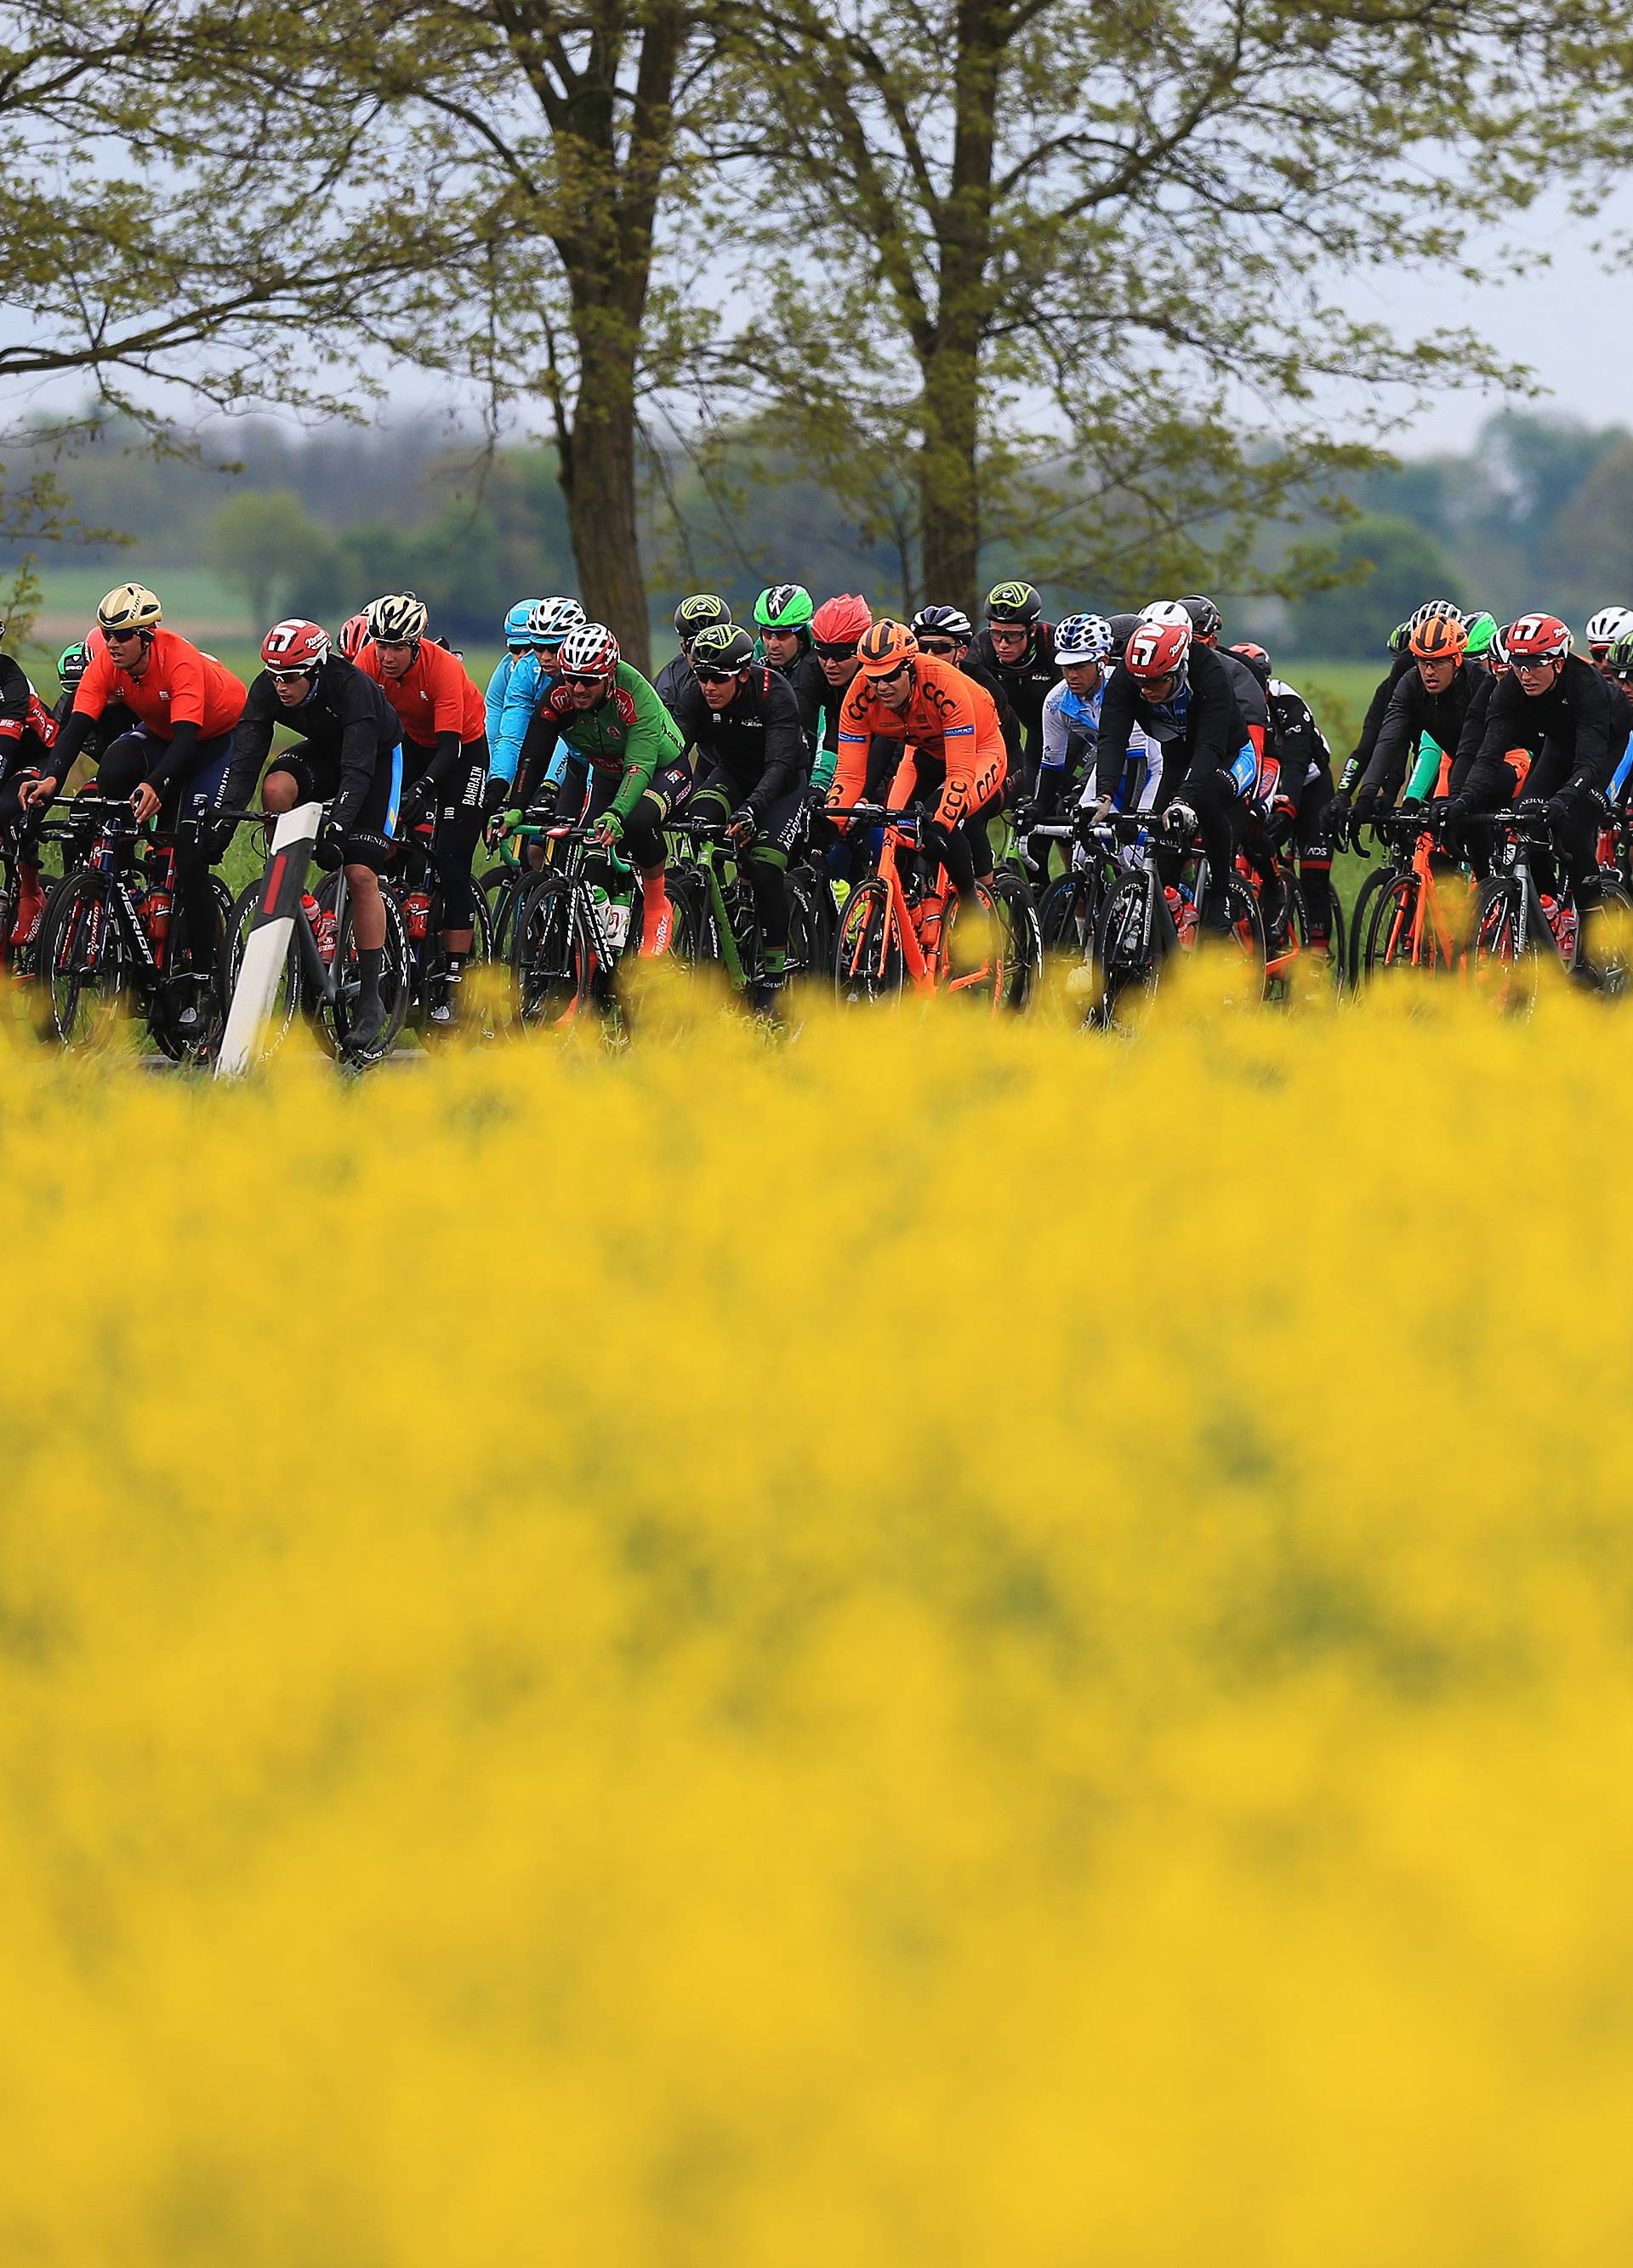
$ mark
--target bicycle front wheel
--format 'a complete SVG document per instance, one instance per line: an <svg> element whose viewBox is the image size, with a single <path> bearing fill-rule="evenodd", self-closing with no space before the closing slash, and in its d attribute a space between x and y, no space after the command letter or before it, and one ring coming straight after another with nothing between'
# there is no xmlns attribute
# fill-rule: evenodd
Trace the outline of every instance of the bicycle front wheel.
<svg viewBox="0 0 1633 2268"><path fill-rule="evenodd" d="M850 894L840 924L834 961L838 999L846 1004L891 998L900 993L905 979L904 958L896 932L889 886L882 878L873 877L857 885Z"/></svg>
<svg viewBox="0 0 1633 2268"><path fill-rule="evenodd" d="M575 886L560 877L546 876L527 892L517 911L512 930L512 965L516 978L518 1011L523 1024L567 1024L590 1002L598 961L577 904Z"/></svg>
<svg viewBox="0 0 1633 2268"><path fill-rule="evenodd" d="M1511 1014L1527 1017L1534 1007L1538 990L1540 962L1537 945L1526 921L1523 881L1512 876L1490 880L1482 884L1476 908L1471 967L1476 988L1493 1005Z"/></svg>
<svg viewBox="0 0 1633 2268"><path fill-rule="evenodd" d="M63 1048L77 1050L107 1045L113 1040L133 1002L138 981L136 959L99 875L83 871L66 879L52 895L41 924L39 968L48 986L52 1024Z"/></svg>
<svg viewBox="0 0 1633 2268"><path fill-rule="evenodd" d="M1097 927L1095 957L1100 974L1100 993L1089 1019L1128 1036L1136 1035L1148 1022L1160 978L1162 949L1157 936L1150 880L1131 874L1116 884L1104 898Z"/></svg>

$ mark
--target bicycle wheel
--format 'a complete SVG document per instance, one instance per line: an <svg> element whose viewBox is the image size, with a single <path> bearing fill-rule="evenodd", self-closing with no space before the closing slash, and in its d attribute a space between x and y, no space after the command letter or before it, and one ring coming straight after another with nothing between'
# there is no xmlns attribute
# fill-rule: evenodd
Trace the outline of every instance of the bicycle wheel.
<svg viewBox="0 0 1633 2268"><path fill-rule="evenodd" d="M292 926L264 1031L263 1049L269 1053L281 1044L303 1008L305 994L298 935ZM228 922L229 968L226 994L229 1008L241 972L244 954L254 914L260 902L261 884L259 880L247 885L234 901Z"/></svg>
<svg viewBox="0 0 1633 2268"><path fill-rule="evenodd" d="M1041 949L1046 956L1059 954L1078 961L1092 958L1096 924L1099 875L1085 869L1061 874L1050 882L1037 900L1037 918Z"/></svg>
<svg viewBox="0 0 1633 2268"><path fill-rule="evenodd" d="M1470 963L1474 982L1482 997L1505 1012L1527 1017L1534 1007L1540 978L1540 955L1526 917L1524 881L1511 875L1490 880L1480 885Z"/></svg>
<svg viewBox="0 0 1633 2268"><path fill-rule="evenodd" d="M1364 962L1364 945L1372 909L1380 891L1397 875L1398 870L1389 865L1373 866L1365 876L1358 890L1348 924L1347 947L1347 984L1351 992L1359 989L1366 972ZM1335 907L1339 903L1335 885L1331 891Z"/></svg>
<svg viewBox="0 0 1633 2268"><path fill-rule="evenodd" d="M411 948L399 903L392 893L382 888L379 895L386 918L379 995L386 1017L380 1034L369 1048L369 1059L378 1059L390 1053L401 1035L412 1000ZM356 1017L361 979L350 893L335 932L334 964L336 981L334 998L318 1002L316 1021L325 1041L337 1055L346 1052ZM333 907L338 889L338 877L329 877L318 896L326 911Z"/></svg>
<svg viewBox="0 0 1633 2268"><path fill-rule="evenodd" d="M82 871L66 878L51 895L41 925L39 966L48 987L52 1025L63 1047L82 1051L107 1044L115 1036L136 997L138 981L136 955L104 891L102 876Z"/></svg>
<svg viewBox="0 0 1633 2268"><path fill-rule="evenodd" d="M524 1024L569 1024L592 1000L598 961L579 908L575 887L562 877L546 876L527 891L518 909L513 924L511 963L515 975L518 1013Z"/></svg>
<svg viewBox="0 0 1633 2268"><path fill-rule="evenodd" d="M1600 902L1582 919L1577 964L1587 973L1595 989L1608 998L1622 998L1633 987L1633 895L1619 882L1607 880L1602 882Z"/></svg>
<svg viewBox="0 0 1633 2268"><path fill-rule="evenodd" d="M894 998L901 990L905 974L903 956L895 931L889 885L877 875L855 886L848 899L841 920L834 958L838 999L847 1004Z"/></svg>
<svg viewBox="0 0 1633 2268"><path fill-rule="evenodd" d="M790 980L806 979L817 974L828 961L824 923L819 896L808 870L791 870L788 877L790 920L786 968Z"/></svg>
<svg viewBox="0 0 1633 2268"><path fill-rule="evenodd" d="M173 1061L196 1061L212 1055L218 1048L224 1026L232 961L230 943L234 905L224 880L213 873L210 877L214 935L202 968L194 968L194 944L183 895L177 891L166 945L164 970L158 979L150 1006L150 1028L159 1049Z"/></svg>
<svg viewBox="0 0 1633 2268"><path fill-rule="evenodd" d="M1019 1012L1027 1007L1042 968L1042 941L1035 902L1029 884L1011 869L998 869L979 887L982 904L994 932L989 954L985 990L994 1007ZM954 900L944 941L945 967L951 971L950 986L958 985L957 963L958 905Z"/></svg>
<svg viewBox="0 0 1633 2268"><path fill-rule="evenodd" d="M1446 974L1453 968L1426 906L1419 911L1423 886L1416 872L1408 869L1387 873L1367 910L1365 932L1357 962L1363 980L1374 983L1381 974L1411 971Z"/></svg>
<svg viewBox="0 0 1633 2268"><path fill-rule="evenodd" d="M1130 875L1115 884L1102 901L1095 940L1095 960L1100 973L1100 992L1088 1020L1129 1037L1136 1035L1147 1024L1159 981L1163 952L1156 933L1155 909L1151 901L1152 886L1147 877Z"/></svg>

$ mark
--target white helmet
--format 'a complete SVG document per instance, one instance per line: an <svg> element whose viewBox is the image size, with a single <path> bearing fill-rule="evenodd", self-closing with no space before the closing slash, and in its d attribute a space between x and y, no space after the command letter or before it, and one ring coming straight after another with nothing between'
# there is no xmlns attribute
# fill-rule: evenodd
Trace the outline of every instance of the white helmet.
<svg viewBox="0 0 1633 2268"><path fill-rule="evenodd" d="M1106 660L1111 653L1115 640L1109 622L1096 615L1078 614L1070 615L1058 624L1055 635L1055 658L1057 663L1069 666Z"/></svg>
<svg viewBox="0 0 1633 2268"><path fill-rule="evenodd" d="M1192 630L1195 627L1189 609L1178 601L1153 601L1141 609L1139 622L1164 627L1182 627Z"/></svg>
<svg viewBox="0 0 1633 2268"><path fill-rule="evenodd" d="M1620 638L1633 632L1633 608L1610 605L1600 609L1591 617L1586 625L1585 638L1590 648L1607 648Z"/></svg>
<svg viewBox="0 0 1633 2268"><path fill-rule="evenodd" d="M428 625L428 609L414 593L380 596L368 608L369 636L377 642L389 644L413 644L423 639Z"/></svg>

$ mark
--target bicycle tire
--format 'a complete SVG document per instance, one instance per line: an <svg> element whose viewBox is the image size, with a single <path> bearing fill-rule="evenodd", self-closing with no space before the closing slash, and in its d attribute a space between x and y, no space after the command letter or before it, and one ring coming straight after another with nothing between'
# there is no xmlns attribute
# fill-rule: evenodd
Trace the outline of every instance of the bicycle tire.
<svg viewBox="0 0 1633 2268"><path fill-rule="evenodd" d="M108 1044L123 1021L139 983L137 961L99 875L83 869L63 878L48 901L41 925L40 966L49 998L51 1022L60 1044L66 1051L81 1052Z"/></svg>
<svg viewBox="0 0 1633 2268"><path fill-rule="evenodd" d="M1469 958L1474 983L1483 998L1505 1012L1526 1018L1534 1008L1540 981L1541 958L1538 945L1524 917L1524 880L1512 874L1495 877L1481 883Z"/></svg>
<svg viewBox="0 0 1633 2268"><path fill-rule="evenodd" d="M379 1037L370 1045L369 1059L379 1059L391 1052L401 1036L412 1004L411 947L399 902L392 893L382 888L380 895L386 929L380 981L381 999L386 1017ZM339 1056L348 1050L358 988L353 907L349 892L335 935L335 967L341 972L333 1000L320 999L315 1020L327 1044ZM331 908L338 890L338 877L330 876L319 894L319 903Z"/></svg>
<svg viewBox="0 0 1633 2268"><path fill-rule="evenodd" d="M835 946L835 975L837 996L842 1003L850 1004L894 998L901 993L905 979L905 959L895 931L889 885L877 875L856 885L847 900Z"/></svg>
<svg viewBox="0 0 1633 2268"><path fill-rule="evenodd" d="M515 974L517 1014L524 1026L570 1021L592 1000L597 971L595 952L577 904L576 886L562 876L544 875L525 894L514 921L511 964Z"/></svg>
<svg viewBox="0 0 1633 2268"><path fill-rule="evenodd" d="M1160 982L1163 947L1158 939L1154 911L1147 938L1147 904L1151 885L1144 875L1128 875L1114 885L1104 896L1096 926L1094 957L1100 977L1099 996L1087 1012L1087 1020L1129 1037L1144 1028Z"/></svg>
<svg viewBox="0 0 1633 2268"><path fill-rule="evenodd" d="M223 879L212 873L209 877L215 931L209 972L201 974L180 967L189 946L188 912L181 890L175 892L166 946L166 965L154 987L149 1006L149 1027L156 1045L167 1058L177 1063L208 1059L218 1049L225 1022L232 968L231 940L233 902ZM196 1025L183 1025L182 1018L194 1006L201 1012Z"/></svg>
<svg viewBox="0 0 1633 2268"><path fill-rule="evenodd" d="M1028 1008L1043 971L1043 944L1037 902L1028 882L1006 869L999 869L982 887L1001 929L999 992L995 1005L1019 1014Z"/></svg>
<svg viewBox="0 0 1633 2268"><path fill-rule="evenodd" d="M1443 951L1432 923L1426 923L1421 944L1415 954L1409 934L1423 883L1415 870L1396 868L1390 872L1368 911L1365 938L1361 948L1359 963L1363 982L1374 983L1381 974L1408 971L1427 974L1450 973L1454 964Z"/></svg>
<svg viewBox="0 0 1633 2268"><path fill-rule="evenodd" d="M1581 922L1577 961L1592 970L1596 989L1607 998L1622 998L1633 990L1633 895L1621 882L1607 877L1601 880L1600 902Z"/></svg>

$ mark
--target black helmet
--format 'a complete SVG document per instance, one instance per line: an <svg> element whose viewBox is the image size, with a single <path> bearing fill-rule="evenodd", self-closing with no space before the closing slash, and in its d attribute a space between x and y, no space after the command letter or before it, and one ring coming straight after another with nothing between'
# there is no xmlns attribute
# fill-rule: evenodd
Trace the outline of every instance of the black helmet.
<svg viewBox="0 0 1633 2268"><path fill-rule="evenodd" d="M922 638L925 634L967 643L972 641L974 631L969 617L961 610L947 605L931 604L922 608L913 617L909 626L915 637Z"/></svg>
<svg viewBox="0 0 1633 2268"><path fill-rule="evenodd" d="M1190 616L1195 634L1200 639L1216 638L1222 630L1222 619L1219 610L1211 600L1201 594L1183 594L1179 602Z"/></svg>
<svg viewBox="0 0 1633 2268"><path fill-rule="evenodd" d="M1141 617L1136 612L1119 612L1107 618L1114 637L1113 658L1121 660L1129 637L1141 622Z"/></svg>
<svg viewBox="0 0 1633 2268"><path fill-rule="evenodd" d="M727 622L717 622L700 630L691 642L689 658L695 673L706 669L738 674L751 667L755 659L754 643L746 630Z"/></svg>
<svg viewBox="0 0 1633 2268"><path fill-rule="evenodd" d="M684 598L676 608L673 619L675 634L685 644L703 629L717 623L731 623L732 610L724 598L713 593L697 593Z"/></svg>
<svg viewBox="0 0 1633 2268"><path fill-rule="evenodd" d="M1041 601L1034 586L1024 582L1010 581L998 584L988 593L987 615L989 621L1031 627L1041 622L1042 612Z"/></svg>

